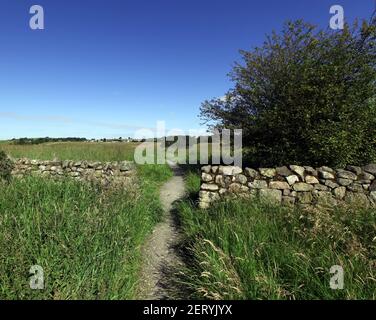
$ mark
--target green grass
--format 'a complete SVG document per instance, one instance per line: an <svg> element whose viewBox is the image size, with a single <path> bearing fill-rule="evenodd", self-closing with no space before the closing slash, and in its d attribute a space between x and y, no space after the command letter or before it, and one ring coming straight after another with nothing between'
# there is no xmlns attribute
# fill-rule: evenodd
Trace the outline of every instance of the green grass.
<svg viewBox="0 0 376 320"><path fill-rule="evenodd" d="M37 145L16 145L8 143L4 143L0 144L0 149L5 151L6 153L14 158L23 158L23 157L31 159L48 160L56 159L63 160L77 160L108 161L112 161L133 160L134 151L138 144L139 143L123 143L119 142L109 143L69 142L63 142L59 143L45 143Z"/></svg>
<svg viewBox="0 0 376 320"><path fill-rule="evenodd" d="M197 197L201 186L201 179L199 175L197 174L197 170L193 169L188 169L185 173L185 184L186 190L189 195L190 198L194 198Z"/></svg>
<svg viewBox="0 0 376 320"><path fill-rule="evenodd" d="M376 210L357 208L337 208L332 211L304 210L297 208L288 208L255 201L231 201L217 204L208 210L198 210L191 201L187 200L179 204L179 213L183 232L185 236L184 246L188 247L188 266L183 275L178 281L187 288L191 298L202 299L206 298L211 299L376 299ZM345 269L344 290L331 290L329 283L332 276L328 271L332 265L340 265ZM189 189L197 188L197 178L187 176L187 185Z"/></svg>
<svg viewBox="0 0 376 320"><path fill-rule="evenodd" d="M8 185L0 184L0 299L134 299L141 261L140 249L156 223L160 218L162 212L158 195L158 186L172 175L168 166L144 166L138 168L141 187L133 190L106 190L71 180L55 181L34 177L19 180L15 179ZM29 268L37 264L44 268L45 290L31 290L29 286Z"/></svg>

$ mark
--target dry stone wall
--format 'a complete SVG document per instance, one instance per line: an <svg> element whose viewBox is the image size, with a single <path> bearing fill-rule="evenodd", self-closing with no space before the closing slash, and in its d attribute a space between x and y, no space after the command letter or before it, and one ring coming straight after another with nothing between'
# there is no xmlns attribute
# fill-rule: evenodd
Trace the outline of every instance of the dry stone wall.
<svg viewBox="0 0 376 320"><path fill-rule="evenodd" d="M202 166L201 187L199 195L199 207L208 208L212 203L228 197L243 197L247 198L258 197L286 205L300 204L305 205L336 205L342 202L354 202L365 206L376 205L376 164L371 164L363 167L353 166L348 166L344 169L334 169L324 166L316 169L308 166L301 166L293 165L275 168L244 169L232 166Z"/></svg>
<svg viewBox="0 0 376 320"><path fill-rule="evenodd" d="M78 180L98 182L104 185L108 185L112 183L119 183L130 182L132 179L134 171L134 163L126 161L120 162L105 162L77 161L45 161L25 159L15 159L12 174L15 177L22 177L33 174L48 177L58 178L63 177L70 177Z"/></svg>

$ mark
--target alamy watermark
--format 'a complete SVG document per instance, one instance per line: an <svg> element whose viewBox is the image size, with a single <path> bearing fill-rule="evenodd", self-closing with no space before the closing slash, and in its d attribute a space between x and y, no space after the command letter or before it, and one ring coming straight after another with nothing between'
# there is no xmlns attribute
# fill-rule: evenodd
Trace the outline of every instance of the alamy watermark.
<svg viewBox="0 0 376 320"><path fill-rule="evenodd" d="M334 275L330 278L330 288L334 290L340 290L344 289L344 271L343 267L338 265L335 265L330 268L330 273Z"/></svg>
<svg viewBox="0 0 376 320"><path fill-rule="evenodd" d="M156 133L149 129L136 130L135 137L154 137L148 139L137 147L134 154L134 159L137 164L165 164L168 160L180 164L216 164L233 165L242 167L242 129L231 130L227 129L220 130L214 130L210 136L206 135L200 135L198 130L190 130L187 132L177 129L166 131L165 121L158 121L157 126Z"/></svg>
<svg viewBox="0 0 376 320"><path fill-rule="evenodd" d="M337 4L330 7L329 12L332 16L331 17L329 23L330 28L334 30L340 30L344 29L344 23L345 17L344 10L343 6ZM29 22L29 25L32 30L45 30L44 19L44 8L40 5L34 5L30 7L29 13L32 15Z"/></svg>
<svg viewBox="0 0 376 320"><path fill-rule="evenodd" d="M34 290L43 290L44 288L44 272L43 268L39 265L33 265L29 270L29 274L31 274L29 284L30 288Z"/></svg>
<svg viewBox="0 0 376 320"><path fill-rule="evenodd" d="M29 25L32 30L44 30L45 26L44 25L44 9L42 6L38 5L34 5L30 8L29 13L32 14L32 17L30 18Z"/></svg>
<svg viewBox="0 0 376 320"><path fill-rule="evenodd" d="M340 30L344 29L344 8L340 5L334 5L330 7L329 13L334 15L330 18L329 24L331 29L336 30Z"/></svg>

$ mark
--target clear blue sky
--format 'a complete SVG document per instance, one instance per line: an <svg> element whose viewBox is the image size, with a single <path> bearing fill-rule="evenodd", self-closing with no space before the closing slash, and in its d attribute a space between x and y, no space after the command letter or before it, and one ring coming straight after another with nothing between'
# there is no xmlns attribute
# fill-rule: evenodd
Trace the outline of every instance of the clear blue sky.
<svg viewBox="0 0 376 320"><path fill-rule="evenodd" d="M1 0L0 41L0 139L19 137L61 136L106 137L132 136L137 127L154 128L157 120L165 120L168 128L192 129L200 127L199 108L203 100L223 95L232 86L227 77L234 61L239 60L238 49L248 49L261 44L266 35L274 29L279 30L285 20L301 18L327 28L330 19L329 10L331 5L340 4L344 6L346 20L350 22L356 17L368 19L375 6L375 0L247 0L89 0ZM29 28L29 10L32 4L41 4L45 11L45 30L33 31Z"/></svg>

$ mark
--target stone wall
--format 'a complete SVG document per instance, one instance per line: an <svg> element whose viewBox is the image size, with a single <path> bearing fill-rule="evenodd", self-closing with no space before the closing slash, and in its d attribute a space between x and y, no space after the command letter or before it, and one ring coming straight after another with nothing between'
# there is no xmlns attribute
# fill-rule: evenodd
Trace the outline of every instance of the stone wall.
<svg viewBox="0 0 376 320"><path fill-rule="evenodd" d="M60 177L70 177L78 180L98 182L104 185L108 185L113 182L118 183L130 182L134 172L134 163L126 161L120 162L108 162L104 163L100 162L80 161L45 161L25 159L13 159L14 163L14 169L11 174L15 177L23 177L32 174L49 177L59 178Z"/></svg>
<svg viewBox="0 0 376 320"><path fill-rule="evenodd" d="M275 168L246 169L230 166L202 166L202 182L199 197L199 207L208 208L211 203L227 197L258 197L263 198L286 205L300 204L305 205L317 205L321 204L336 205L344 201L360 203L365 206L376 205L376 164L371 164L363 167L349 166L344 169L333 169L325 166L315 169L311 167L293 165Z"/></svg>

